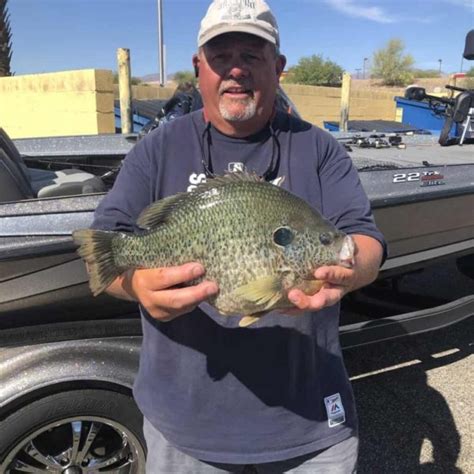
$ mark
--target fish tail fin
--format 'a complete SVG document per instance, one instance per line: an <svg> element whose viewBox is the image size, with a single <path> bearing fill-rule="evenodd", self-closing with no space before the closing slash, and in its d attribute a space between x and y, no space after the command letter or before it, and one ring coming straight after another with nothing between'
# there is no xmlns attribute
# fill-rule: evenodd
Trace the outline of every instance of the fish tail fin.
<svg viewBox="0 0 474 474"><path fill-rule="evenodd" d="M96 296L105 290L123 271L115 264L112 247L112 241L117 234L117 232L88 229L78 230L73 232L73 238L75 243L79 246L78 253L86 263L87 268L89 275L89 282L90 288L94 296Z"/></svg>

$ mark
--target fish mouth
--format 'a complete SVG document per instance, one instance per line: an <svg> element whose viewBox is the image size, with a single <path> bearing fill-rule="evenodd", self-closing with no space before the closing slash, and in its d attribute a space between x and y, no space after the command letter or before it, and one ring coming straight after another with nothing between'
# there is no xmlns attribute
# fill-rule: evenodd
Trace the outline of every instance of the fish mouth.
<svg viewBox="0 0 474 474"><path fill-rule="evenodd" d="M347 234L344 238L341 249L339 253L339 264L344 267L349 269L353 268L355 263L354 256L355 247L353 238Z"/></svg>

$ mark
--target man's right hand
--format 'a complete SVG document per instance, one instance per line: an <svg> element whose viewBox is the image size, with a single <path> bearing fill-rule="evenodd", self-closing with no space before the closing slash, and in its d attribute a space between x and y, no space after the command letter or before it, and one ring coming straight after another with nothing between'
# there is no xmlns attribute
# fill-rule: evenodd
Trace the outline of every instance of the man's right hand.
<svg viewBox="0 0 474 474"><path fill-rule="evenodd" d="M218 293L218 287L215 282L205 281L193 286L177 286L187 283L204 275L205 271L202 265L198 263L190 263L179 266L151 269L133 269L126 272L115 280L107 289L107 293L113 296L125 299L138 301L153 318L162 321L169 321L192 310L199 304Z"/></svg>

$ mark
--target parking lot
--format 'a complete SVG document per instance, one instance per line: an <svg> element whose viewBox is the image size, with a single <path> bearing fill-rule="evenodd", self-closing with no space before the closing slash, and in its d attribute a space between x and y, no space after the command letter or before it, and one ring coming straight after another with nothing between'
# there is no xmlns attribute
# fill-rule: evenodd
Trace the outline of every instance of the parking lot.
<svg viewBox="0 0 474 474"><path fill-rule="evenodd" d="M360 348L353 348L345 352L346 364L353 384L359 412L361 436L359 473L474 473L474 457L472 427L474 412L473 389L474 383L472 359L474 317L472 317L456 325L436 331Z"/></svg>

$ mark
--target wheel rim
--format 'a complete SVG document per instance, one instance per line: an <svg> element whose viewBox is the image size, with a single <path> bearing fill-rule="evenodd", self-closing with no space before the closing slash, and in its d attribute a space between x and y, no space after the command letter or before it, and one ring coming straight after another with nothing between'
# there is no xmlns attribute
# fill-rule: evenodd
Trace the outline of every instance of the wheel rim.
<svg viewBox="0 0 474 474"><path fill-rule="evenodd" d="M128 429L116 421L101 417L75 417L61 420L44 426L34 432L17 443L6 456L0 471L12 474L23 473L43 473L47 472L67 474L88 474L112 472L118 474L136 474L145 472L145 452L138 438Z"/></svg>

